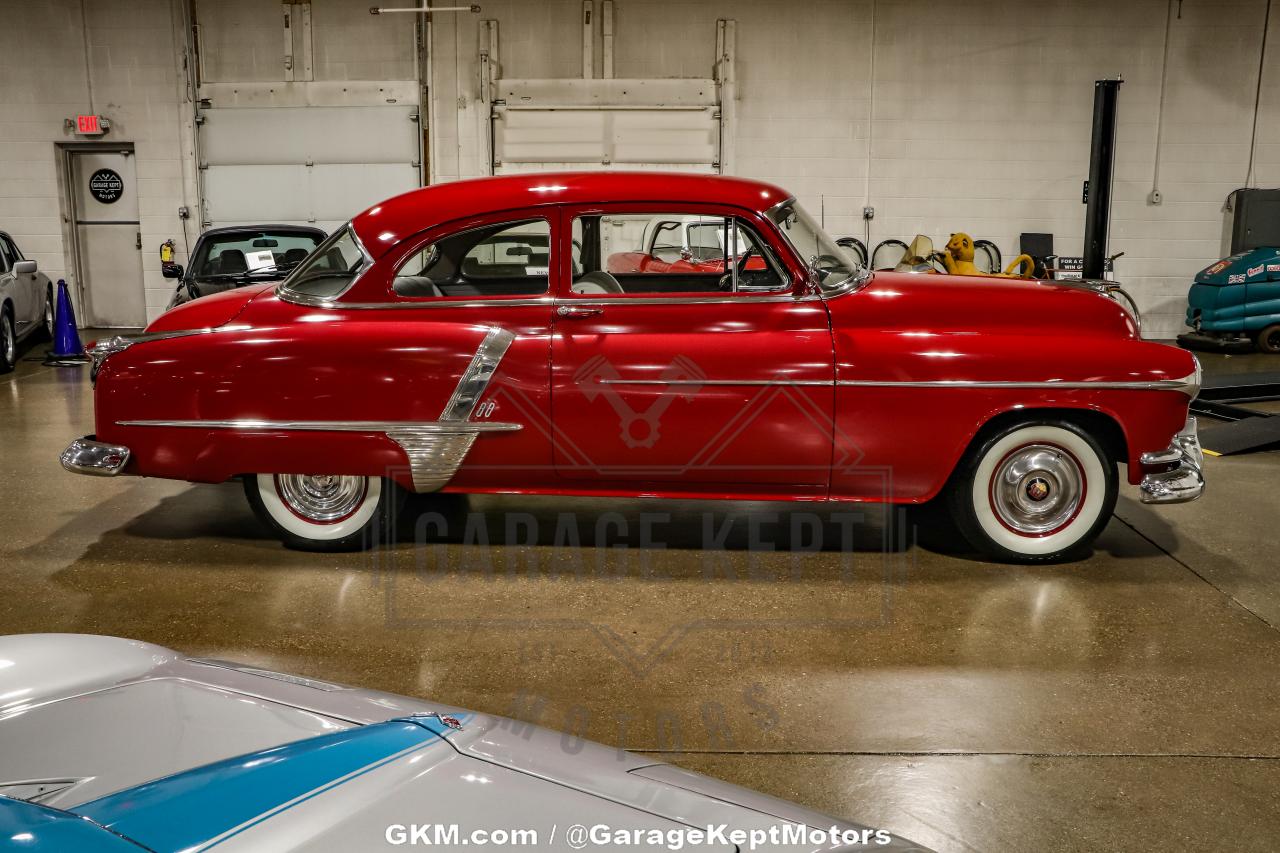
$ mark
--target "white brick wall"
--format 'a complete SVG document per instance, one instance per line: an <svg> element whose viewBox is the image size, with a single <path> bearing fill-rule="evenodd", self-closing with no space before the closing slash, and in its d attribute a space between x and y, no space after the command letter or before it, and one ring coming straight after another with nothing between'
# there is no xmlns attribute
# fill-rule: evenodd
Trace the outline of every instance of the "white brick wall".
<svg viewBox="0 0 1280 853"><path fill-rule="evenodd" d="M82 4L76 0L47 0L38 4L6 0L0 3L0 20L5 20L5 44L0 53L0 223L51 279L66 278L78 297L61 201L55 143L77 141L63 126L65 118L94 111L113 120L108 141L135 143L144 280L149 318L160 314L173 288L159 273L158 248L163 239L174 238L184 263L179 205L195 206L189 103L181 104L181 8L164 0L112 0ZM92 81L92 104L86 77L86 64Z"/></svg>
<svg viewBox="0 0 1280 853"><path fill-rule="evenodd" d="M1228 192L1245 182L1265 0L1192 0L1171 6L1162 0L1074 0L1063 2L888 0L615 0L615 76L707 76L711 71L717 18L737 19L739 94L735 173L779 182L815 210L823 206L828 231L863 236L863 204L876 206L870 242L925 233L942 242L957 229L997 241L1007 260L1017 254L1019 232L1052 231L1060 254L1081 254L1084 212L1079 195L1087 173L1094 79L1123 74L1111 249L1125 252L1116 269L1145 312L1148 336L1169 338L1181 329L1186 290L1194 273L1225 253L1222 204ZM433 45L437 78L437 181L483 173L482 150L470 148L478 76L474 63L478 24L471 15L439 22ZM576 76L580 67L580 0L528 3L488 0L482 16L500 21L503 71L509 76ZM1255 184L1280 186L1280 95L1280 43L1272 42L1264 80ZM1161 206L1150 206L1166 12L1173 8L1160 161ZM465 106L461 147L452 111L459 98Z"/></svg>
<svg viewBox="0 0 1280 853"><path fill-rule="evenodd" d="M1125 253L1116 270L1146 312L1149 336L1172 337L1179 329L1192 274L1224 253L1222 201L1246 180L1264 0L1188 0L1166 4L1165 0L1077 0L1035 3L989 0L615 0L615 74L620 77L710 75L717 18L737 19L739 96L734 172L778 182L796 192L815 211L823 207L829 231L862 235L861 207L875 205L870 242L925 233L940 242L956 229L995 240L1011 259L1021 231L1051 231L1061 254L1080 254L1084 214L1079 192L1086 173L1094 79L1123 73L1111 247ZM190 135L178 61L182 24L178 0L98 0L86 4L96 109L117 119L112 137L137 144L149 302L154 311L167 291L153 256L159 240L180 234L174 209L194 202ZM25 36L0 53L0 219L54 276L66 269L53 150L64 118L87 109L80 2L63 0L37 4L0 0L0 14ZM500 22L503 73L511 77L575 77L581 68L580 0L486 0L482 14L437 14L431 35L434 129L433 180L447 180L486 173L487 105L480 102L477 55L481 19ZM314 9L316 79L401 79L412 74L412 16L367 17L368 0L315 0ZM204 66L212 80L270 81L281 78L278 5L250 0L199 0ZM1263 82L1254 185L1280 185L1280 20L1276 20ZM1172 10L1160 153L1161 206L1148 205L1156 163L1157 117L1166 20Z"/></svg>

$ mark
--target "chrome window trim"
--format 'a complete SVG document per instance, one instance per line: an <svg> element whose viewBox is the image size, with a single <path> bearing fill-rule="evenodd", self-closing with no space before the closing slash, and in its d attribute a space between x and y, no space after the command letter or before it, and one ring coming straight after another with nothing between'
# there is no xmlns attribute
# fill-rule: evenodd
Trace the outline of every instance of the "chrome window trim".
<svg viewBox="0 0 1280 853"><path fill-rule="evenodd" d="M337 242L340 234L344 231L350 235L363 260L356 274L340 292L329 297L318 297L312 294L290 293L289 288L290 282L296 274L304 268L302 263L274 288L275 295L283 301L316 307L311 300L330 301L338 300L353 288L373 266L373 259L350 221L337 230L313 250L316 254Z"/></svg>
<svg viewBox="0 0 1280 853"><path fill-rule="evenodd" d="M828 289L819 284L810 282L810 286L818 290L817 298L824 300L835 298L860 289L872 279L872 272L869 266L856 270L850 277L839 284ZM787 235L779 226L774 215L775 211L787 205L797 204L797 200L794 195L766 209L764 213L765 218L772 223L779 232L795 257L800 259L801 267L807 269L808 264L794 244Z"/></svg>

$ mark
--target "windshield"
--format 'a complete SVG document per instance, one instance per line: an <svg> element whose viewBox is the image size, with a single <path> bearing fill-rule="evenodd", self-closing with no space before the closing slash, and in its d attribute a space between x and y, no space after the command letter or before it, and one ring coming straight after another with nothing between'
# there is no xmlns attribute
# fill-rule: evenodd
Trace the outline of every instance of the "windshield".
<svg viewBox="0 0 1280 853"><path fill-rule="evenodd" d="M196 279L223 276L241 276L272 273L278 278L301 263L318 245L321 238L306 232L253 230L215 235L206 239L198 251L193 264L193 275Z"/></svg>
<svg viewBox="0 0 1280 853"><path fill-rule="evenodd" d="M366 265L367 258L349 226L345 226L333 234L300 266L281 284L282 290L291 293L328 299L337 297L346 290Z"/></svg>
<svg viewBox="0 0 1280 853"><path fill-rule="evenodd" d="M838 245L796 201L790 200L772 208L768 214L806 264L816 272L818 283L824 292L831 292L839 289L859 274L859 265L846 249Z"/></svg>

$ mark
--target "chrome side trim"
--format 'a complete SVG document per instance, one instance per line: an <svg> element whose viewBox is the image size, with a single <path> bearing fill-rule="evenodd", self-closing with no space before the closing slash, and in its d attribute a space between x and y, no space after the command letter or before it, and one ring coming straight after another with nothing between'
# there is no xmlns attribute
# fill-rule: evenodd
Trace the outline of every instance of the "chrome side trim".
<svg viewBox="0 0 1280 853"><path fill-rule="evenodd" d="M73 441L60 456L61 465L70 472L96 476L115 476L126 466L131 452L128 447L99 442L88 436Z"/></svg>
<svg viewBox="0 0 1280 853"><path fill-rule="evenodd" d="M121 426L157 427L259 431L302 431L382 433L403 449L408 459L415 491L420 493L437 491L447 485L456 473L480 433L512 432L522 428L522 424L470 420L471 416L484 394L503 357L516 337L514 333L498 327L487 327L484 337L446 404L438 420L425 422L388 421L293 421L258 419L140 420L118 421Z"/></svg>
<svg viewBox="0 0 1280 853"><path fill-rule="evenodd" d="M114 336L98 340L87 352L92 360L90 375L91 383L96 383L96 379L101 366L109 357L137 344L206 334L247 330L249 326L238 324L231 324L218 327L204 327L195 329L179 330L149 333L132 336Z"/></svg>
<svg viewBox="0 0 1280 853"><path fill-rule="evenodd" d="M514 333L498 327L490 327L467 368L463 373L452 395L441 414L440 422L459 422L468 420L488 385L501 360L515 338Z"/></svg>
<svg viewBox="0 0 1280 853"><path fill-rule="evenodd" d="M1198 385L1194 374L1177 379L1142 381L1120 381L1098 380L1076 381L1002 381L946 380L922 381L838 380L836 384L840 386L883 387L961 388L970 389L1081 389L1106 390L1179 391L1193 398L1198 391Z"/></svg>
<svg viewBox="0 0 1280 853"><path fill-rule="evenodd" d="M596 380L597 384L606 385L660 385L683 386L775 386L792 387L799 386L832 387L834 383L830 380L788 380L784 379L772 380L740 379L649 379L601 378Z"/></svg>
<svg viewBox="0 0 1280 853"><path fill-rule="evenodd" d="M447 485L460 467L481 430L469 430L462 428L451 433L425 432L410 430L388 431L387 436L404 450L409 460L415 492L424 493L437 491Z"/></svg>
<svg viewBox="0 0 1280 853"><path fill-rule="evenodd" d="M465 422L343 421L294 421L251 419L235 419L221 420L212 419L208 420L131 420L117 421L118 425L124 426L274 431L382 432L409 432L427 434L445 434L516 431L523 426L515 423Z"/></svg>
<svg viewBox="0 0 1280 853"><path fill-rule="evenodd" d="M1163 451L1141 454L1140 463L1145 467L1167 467L1167 470L1149 473L1144 476L1139 487L1142 503L1151 504L1183 503L1197 499L1203 494L1205 483L1203 475L1203 453L1199 442L1196 418L1188 418L1183 428L1173 439L1169 448Z"/></svg>

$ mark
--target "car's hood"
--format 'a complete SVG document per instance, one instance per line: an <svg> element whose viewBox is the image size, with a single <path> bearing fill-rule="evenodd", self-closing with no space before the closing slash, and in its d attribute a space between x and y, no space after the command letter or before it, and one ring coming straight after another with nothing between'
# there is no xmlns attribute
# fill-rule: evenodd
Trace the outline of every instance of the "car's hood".
<svg viewBox="0 0 1280 853"><path fill-rule="evenodd" d="M874 314L867 322L886 322L901 327L938 330L981 328L989 333L1006 328L1024 332L1029 322L1043 328L1075 327L1091 335L1116 335L1132 338L1138 337L1137 325L1127 309L1095 288L1076 283L983 276L966 276L878 272L873 275L866 286L854 294L860 312Z"/></svg>
<svg viewBox="0 0 1280 853"><path fill-rule="evenodd" d="M392 720L310 739L204 766L76 807L74 812L156 851L196 850L215 841L230 849L283 850L363 850L395 846L388 829L420 822L460 833L454 847L477 831L518 830L536 833L539 847L558 846L550 833L566 833L575 822L603 823L614 829L666 832L680 825L644 810L599 798L467 757L448 746L449 726L433 717ZM733 850L733 845L711 845L710 850Z"/></svg>
<svg viewBox="0 0 1280 853"><path fill-rule="evenodd" d="M0 793L86 816L155 850L185 850L222 837L218 845L262 850L371 849L390 844L387 827L413 823L458 825L458 831L516 829L537 830L541 849L567 849L565 831L574 824L656 832L712 826L762 834L787 825L860 831L867 828L616 749L501 717L470 713L434 703L217 661L195 660L147 643L81 635L28 635L0 639L0 695L10 700L0 708ZM921 849L885 833L886 844L873 843L865 849L900 851ZM770 845L767 849L816 850L830 847L805 839L798 845Z"/></svg>

